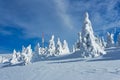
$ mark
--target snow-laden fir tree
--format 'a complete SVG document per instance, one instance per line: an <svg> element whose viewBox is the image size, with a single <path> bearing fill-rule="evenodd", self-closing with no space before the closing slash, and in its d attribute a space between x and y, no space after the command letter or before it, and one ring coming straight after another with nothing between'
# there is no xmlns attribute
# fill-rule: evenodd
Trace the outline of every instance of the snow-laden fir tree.
<svg viewBox="0 0 120 80"><path fill-rule="evenodd" d="M75 46L73 45L72 50L73 54L75 51Z"/></svg>
<svg viewBox="0 0 120 80"><path fill-rule="evenodd" d="M96 40L97 44L98 44L103 48L105 48L105 42L103 37L100 38L100 37L96 35Z"/></svg>
<svg viewBox="0 0 120 80"><path fill-rule="evenodd" d="M113 36L115 35L111 33L111 35L108 31L107 33L107 42L106 46L107 48L112 47L114 47L114 39Z"/></svg>
<svg viewBox="0 0 120 80"><path fill-rule="evenodd" d="M56 45L56 51L55 55L62 55L63 53L62 54L63 51L62 44L60 40L60 39L59 37Z"/></svg>
<svg viewBox="0 0 120 80"><path fill-rule="evenodd" d="M44 59L48 57L48 51L47 47L43 48L40 47L40 59Z"/></svg>
<svg viewBox="0 0 120 80"><path fill-rule="evenodd" d="M78 48L78 42L79 40L77 39L77 42L75 42L75 44L74 44L74 49L75 49L75 51L77 51L80 50L80 48ZM81 44L79 43L79 44ZM79 46L80 46L80 45Z"/></svg>
<svg viewBox="0 0 120 80"><path fill-rule="evenodd" d="M85 16L84 23L82 29L81 35L82 41L80 47L80 52L82 57L96 57L106 53L104 50L97 41L98 40L94 35L94 33L92 27L91 21L90 21L88 13L86 11Z"/></svg>
<svg viewBox="0 0 120 80"><path fill-rule="evenodd" d="M15 64L18 63L17 54L16 50L14 49L11 61L10 62L11 64Z"/></svg>
<svg viewBox="0 0 120 80"><path fill-rule="evenodd" d="M25 48L23 44L22 49L22 53L24 53L26 49Z"/></svg>
<svg viewBox="0 0 120 80"><path fill-rule="evenodd" d="M49 42L48 53L48 55L53 56L55 53L55 45L54 36L53 34Z"/></svg>
<svg viewBox="0 0 120 80"><path fill-rule="evenodd" d="M26 52L26 48L23 46L22 45L22 50L21 55L22 61L25 56Z"/></svg>
<svg viewBox="0 0 120 80"><path fill-rule="evenodd" d="M26 65L30 63L31 63L32 57L33 56L32 53L31 45L30 44L27 48L23 48L22 53L22 57L24 65Z"/></svg>
<svg viewBox="0 0 120 80"><path fill-rule="evenodd" d="M33 62L41 60L40 59L40 44L38 42L34 49L33 58L32 56L33 59L32 60Z"/></svg>
<svg viewBox="0 0 120 80"><path fill-rule="evenodd" d="M10 62L12 65L11 61L11 59L10 61L7 57L1 56L0 57L0 63L6 63Z"/></svg>
<svg viewBox="0 0 120 80"><path fill-rule="evenodd" d="M2 56L0 56L0 63L2 63Z"/></svg>
<svg viewBox="0 0 120 80"><path fill-rule="evenodd" d="M80 33L79 31L78 36L77 42L75 42L75 50L77 50L75 51L80 50L80 45L82 41L81 35L81 31Z"/></svg>
<svg viewBox="0 0 120 80"><path fill-rule="evenodd" d="M75 44L76 51L79 50L80 50L80 43L78 38L77 41Z"/></svg>
<svg viewBox="0 0 120 80"><path fill-rule="evenodd" d="M22 60L21 55L21 53L19 52L15 53L17 54L17 60L20 62Z"/></svg>
<svg viewBox="0 0 120 80"><path fill-rule="evenodd" d="M116 43L117 47L120 47L120 32L117 37L117 45Z"/></svg>
<svg viewBox="0 0 120 80"><path fill-rule="evenodd" d="M63 42L63 53L62 51L63 54L70 53L70 52L67 41L65 39Z"/></svg>
<svg viewBox="0 0 120 80"><path fill-rule="evenodd" d="M106 47L106 43L103 37L101 39L102 47L105 48Z"/></svg>
<svg viewBox="0 0 120 80"><path fill-rule="evenodd" d="M79 50L80 48L80 44L82 41L81 32L79 32L78 35L77 47Z"/></svg>

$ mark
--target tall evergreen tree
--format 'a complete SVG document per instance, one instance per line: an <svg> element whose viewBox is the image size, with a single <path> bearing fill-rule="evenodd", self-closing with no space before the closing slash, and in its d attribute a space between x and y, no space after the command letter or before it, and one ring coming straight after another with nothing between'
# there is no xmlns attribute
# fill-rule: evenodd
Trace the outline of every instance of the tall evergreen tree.
<svg viewBox="0 0 120 80"><path fill-rule="evenodd" d="M82 41L80 47L80 52L82 57L96 57L100 55L105 54L105 52L103 48L102 48L98 42L95 41L97 41L97 37L94 36L94 33L92 27L91 21L90 21L88 13L86 11L85 16L84 23L82 29L81 35L82 37Z"/></svg>
<svg viewBox="0 0 120 80"><path fill-rule="evenodd" d="M48 54L51 56L53 56L55 53L55 45L54 36L53 34L49 42Z"/></svg>
<svg viewBox="0 0 120 80"><path fill-rule="evenodd" d="M22 53L22 58L24 65L26 65L30 63L31 63L33 54L32 53L31 45L29 45L26 49L25 47Z"/></svg>
<svg viewBox="0 0 120 80"><path fill-rule="evenodd" d="M70 52L67 41L65 39L63 42L63 54L70 53Z"/></svg>
<svg viewBox="0 0 120 80"><path fill-rule="evenodd" d="M106 47L109 48L110 47L114 47L114 37L113 39L114 34L111 33L111 35L108 31L107 33L107 43Z"/></svg>
<svg viewBox="0 0 120 80"><path fill-rule="evenodd" d="M120 32L117 37L117 45L116 43L117 47L120 47Z"/></svg>
<svg viewBox="0 0 120 80"><path fill-rule="evenodd" d="M18 63L17 57L17 53L15 49L14 49L11 61L10 62L11 64L15 64Z"/></svg>
<svg viewBox="0 0 120 80"><path fill-rule="evenodd" d="M34 53L32 58L34 59L32 59L35 63L35 61L39 61L40 59L40 44L38 42L34 49Z"/></svg>
<svg viewBox="0 0 120 80"><path fill-rule="evenodd" d="M56 49L56 54L54 55L62 55L63 50L62 45L59 37L57 42Z"/></svg>

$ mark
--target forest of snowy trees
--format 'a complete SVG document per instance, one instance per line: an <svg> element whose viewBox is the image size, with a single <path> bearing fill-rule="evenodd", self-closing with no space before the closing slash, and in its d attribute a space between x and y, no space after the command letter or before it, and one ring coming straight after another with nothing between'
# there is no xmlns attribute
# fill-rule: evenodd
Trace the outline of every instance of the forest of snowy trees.
<svg viewBox="0 0 120 80"><path fill-rule="evenodd" d="M35 47L33 51L30 44L29 46L25 48L23 45L22 50L21 54L20 52L16 52L16 50L13 51L13 55L11 60L10 61L11 64L22 63L25 65L30 64L28 63L39 61L45 59L49 57L53 57L63 55L69 54L70 53L67 41L65 39L62 44L59 37L58 40L55 46L54 35L52 35L51 39L50 39L48 48L46 47L40 47L40 46L39 42Z"/></svg>
<svg viewBox="0 0 120 80"><path fill-rule="evenodd" d="M90 57L95 57L100 56L106 54L106 53L105 49L107 48L116 47L120 47L120 32L117 37L117 41L115 43L114 40L114 34L107 32L106 36L106 40L105 41L104 37L98 37L94 32L92 28L92 24L89 18L89 15L86 11L85 16L83 24L81 31L81 32L78 33L78 38L74 45L73 44L73 48L74 49L70 50L68 44L66 40L64 40L61 42L60 38L58 38L56 44L54 38L55 38L54 35L52 35L50 41L49 39L49 43L48 47L43 47L42 45L42 48L38 42L34 49L31 48L31 45L30 45L27 47L22 46L22 51L20 52L15 51L17 50L13 50L13 54L11 59L9 60L4 59L6 58L0 57L1 64L3 62L8 62L8 60L11 65L21 63L24 65L31 64L29 63L34 62L47 59L50 57L57 57L63 55L61 56L66 55L73 54L77 51L82 56L79 56L83 58Z"/></svg>

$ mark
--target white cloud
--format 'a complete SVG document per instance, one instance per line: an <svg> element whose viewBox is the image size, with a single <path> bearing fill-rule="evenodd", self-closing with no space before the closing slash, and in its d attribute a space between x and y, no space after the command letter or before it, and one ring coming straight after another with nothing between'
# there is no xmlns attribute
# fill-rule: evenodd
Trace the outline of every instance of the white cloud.
<svg viewBox="0 0 120 80"><path fill-rule="evenodd" d="M69 5L67 1L65 0L54 0L56 7L57 12L61 19L65 25L63 25L69 28L69 29L73 29L74 26L71 18L68 12L69 9L68 8Z"/></svg>

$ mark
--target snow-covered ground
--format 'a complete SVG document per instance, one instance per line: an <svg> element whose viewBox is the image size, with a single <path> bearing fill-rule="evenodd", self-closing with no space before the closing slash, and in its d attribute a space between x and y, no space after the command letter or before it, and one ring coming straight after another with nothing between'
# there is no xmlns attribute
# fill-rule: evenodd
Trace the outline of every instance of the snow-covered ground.
<svg viewBox="0 0 120 80"><path fill-rule="evenodd" d="M59 59L56 58L51 60L35 62L25 66L21 66L20 64L16 65L10 66L6 64L0 64L0 80L120 80L120 49L118 48L109 48L111 49L107 49L107 55L105 55L102 57L95 58L91 59L83 59L76 56L79 56L78 53L71 54L70 54L67 56L60 57Z"/></svg>

